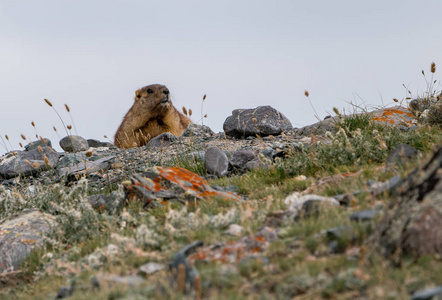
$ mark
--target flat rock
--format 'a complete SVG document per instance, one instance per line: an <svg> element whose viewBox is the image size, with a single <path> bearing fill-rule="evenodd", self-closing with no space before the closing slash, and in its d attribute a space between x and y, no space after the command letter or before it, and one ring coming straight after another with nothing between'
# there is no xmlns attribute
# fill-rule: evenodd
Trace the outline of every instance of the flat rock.
<svg viewBox="0 0 442 300"><path fill-rule="evenodd" d="M39 145L41 147L48 147L52 148L52 144L50 140L45 138L40 140L30 142L30 143L24 146L25 150L28 151L36 149L38 149Z"/></svg>
<svg viewBox="0 0 442 300"><path fill-rule="evenodd" d="M228 170L228 159L225 153L220 149L216 147L211 147L206 150L205 155L205 167L208 174L219 176L223 176L227 174Z"/></svg>
<svg viewBox="0 0 442 300"><path fill-rule="evenodd" d="M123 183L126 194L126 198L130 201L140 201L144 202L144 206L159 205L163 201L170 201L175 200L184 203L195 200L200 201L213 197L224 199L227 201L232 200L237 201L242 198L233 193L225 191L218 191L210 187L205 180L196 174L183 168L173 167L168 168L164 167L154 167L142 173L135 175L131 178L131 183Z"/></svg>
<svg viewBox="0 0 442 300"><path fill-rule="evenodd" d="M85 160L80 161L69 167L64 167L59 169L59 174L62 176L67 176L72 179L76 177L88 176L96 172L103 172L107 171L110 167L116 156L107 156L109 157L104 157L93 161Z"/></svg>
<svg viewBox="0 0 442 300"><path fill-rule="evenodd" d="M67 152L73 152L86 151L89 147L88 141L82 137L80 136L73 135L69 135L60 140L59 144L62 149Z"/></svg>
<svg viewBox="0 0 442 300"><path fill-rule="evenodd" d="M57 166L59 159L59 155L54 149L47 147L42 147L40 153L40 149L36 149L27 151L15 151L8 153L0 158L0 177L6 178L10 178L18 176L26 176L48 170ZM46 164L47 161L50 164ZM47 159L45 163L45 158Z"/></svg>
<svg viewBox="0 0 442 300"><path fill-rule="evenodd" d="M253 109L237 109L232 111L232 115L225 120L223 127L226 135L238 138L244 138L250 136L259 136L278 135L285 131L291 130L293 128L291 122L280 112L270 106L260 106Z"/></svg>
<svg viewBox="0 0 442 300"><path fill-rule="evenodd" d="M115 146L112 143L108 142L102 142L98 140L94 139L87 139L88 145L90 147L96 148L105 147L110 147Z"/></svg>
<svg viewBox="0 0 442 300"><path fill-rule="evenodd" d="M36 209L28 209L20 212L15 217L0 221L0 272L17 270L21 262L27 258L34 247L43 245L43 238L44 234L52 232L51 225L55 224L54 217L43 213Z"/></svg>

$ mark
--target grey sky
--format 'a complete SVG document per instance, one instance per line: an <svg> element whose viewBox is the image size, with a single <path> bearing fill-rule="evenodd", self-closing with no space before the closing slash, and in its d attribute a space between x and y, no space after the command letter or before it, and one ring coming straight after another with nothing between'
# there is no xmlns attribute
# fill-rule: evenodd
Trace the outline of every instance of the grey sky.
<svg viewBox="0 0 442 300"><path fill-rule="evenodd" d="M271 105L287 116L296 128L315 122L314 112L304 95L304 90L309 90L312 101L321 119L335 107L348 109L350 100L365 107L392 103L392 98L405 98L404 82L414 92L423 92L427 86L420 72L424 68L428 73L431 62L442 63L442 17L442 1L282 1L229 1L41 1L0 0L0 135L9 134L13 149L18 149L21 133L34 140L35 134L30 121L35 121L38 134L51 139L58 149L58 138L51 126L56 126L61 137L66 135L57 116L43 101L45 97L53 103L67 125L72 123L64 108L65 103L69 104L79 136L104 140L103 135L112 138L124 115L132 104L135 90L146 85L157 83L168 85L175 105L193 109L193 122L200 121L202 96L208 94L202 111L209 116L203 122L215 131L221 131L223 122L233 109ZM7 150L0 146L1 154Z"/></svg>

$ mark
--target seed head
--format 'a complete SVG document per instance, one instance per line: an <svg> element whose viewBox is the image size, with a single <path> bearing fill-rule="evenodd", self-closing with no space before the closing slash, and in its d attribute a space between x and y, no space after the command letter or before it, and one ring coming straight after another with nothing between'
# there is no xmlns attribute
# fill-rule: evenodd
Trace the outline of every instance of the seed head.
<svg viewBox="0 0 442 300"><path fill-rule="evenodd" d="M35 126L35 124L33 120L31 123L31 124L34 128Z"/></svg>
<svg viewBox="0 0 442 300"><path fill-rule="evenodd" d="M68 113L69 111L70 113L70 109L68 105L66 104L65 103L65 107Z"/></svg>
<svg viewBox="0 0 442 300"><path fill-rule="evenodd" d="M252 121L255 123L257 123L257 119L256 118L252 118Z"/></svg>
<svg viewBox="0 0 442 300"><path fill-rule="evenodd" d="M24 162L30 166L32 165L30 161L27 159L23 160L26 161Z"/></svg>
<svg viewBox="0 0 442 300"><path fill-rule="evenodd" d="M37 168L41 165L37 162L33 162L35 163L32 163L32 167Z"/></svg>
<svg viewBox="0 0 442 300"><path fill-rule="evenodd" d="M424 70L422 70L422 73L425 77L425 73Z"/></svg>
<svg viewBox="0 0 442 300"><path fill-rule="evenodd" d="M204 94L203 98L203 102L206 98L206 94Z"/></svg>
<svg viewBox="0 0 442 300"><path fill-rule="evenodd" d="M26 138L24 134L21 134L22 139L25 140L26 140Z"/></svg>
<svg viewBox="0 0 442 300"><path fill-rule="evenodd" d="M41 146L38 146L38 151L41 153L43 153L43 150Z"/></svg>
<svg viewBox="0 0 442 300"><path fill-rule="evenodd" d="M55 126L53 126L53 129L56 133L57 130Z"/></svg>
<svg viewBox="0 0 442 300"><path fill-rule="evenodd" d="M103 137L107 139L108 138L107 135L103 135L105 136Z"/></svg>
<svg viewBox="0 0 442 300"><path fill-rule="evenodd" d="M189 116L192 116L192 111L193 110L189 109Z"/></svg>
<svg viewBox="0 0 442 300"><path fill-rule="evenodd" d="M67 125L67 129L70 130L72 129L72 125Z"/></svg>
<svg viewBox="0 0 442 300"><path fill-rule="evenodd" d="M6 133L5 137L9 142L9 138L7 134Z"/></svg>
<svg viewBox="0 0 442 300"><path fill-rule="evenodd" d="M399 100L395 98L393 98L394 103L395 102L399 102Z"/></svg>
<svg viewBox="0 0 442 300"><path fill-rule="evenodd" d="M431 73L435 73L436 69L436 65L433 61L431 64Z"/></svg>
<svg viewBox="0 0 442 300"><path fill-rule="evenodd" d="M186 115L187 117L188 113L186 107L185 108L183 105L182 110L185 116Z"/></svg>
<svg viewBox="0 0 442 300"><path fill-rule="evenodd" d="M23 146L21 142L19 142L20 147L23 148Z"/></svg>
<svg viewBox="0 0 442 300"><path fill-rule="evenodd" d="M44 154L43 153L43 158L46 165L50 165L48 157Z"/></svg>
<svg viewBox="0 0 442 300"><path fill-rule="evenodd" d="M53 106L51 102L47 99L44 99L44 100L51 108Z"/></svg>
<svg viewBox="0 0 442 300"><path fill-rule="evenodd" d="M93 152L91 151L86 151L85 153L86 157L91 157L93 154Z"/></svg>
<svg viewBox="0 0 442 300"><path fill-rule="evenodd" d="M205 113L204 118L207 118L207 114L206 115Z"/></svg>
<svg viewBox="0 0 442 300"><path fill-rule="evenodd" d="M304 90L306 91L304 93L306 97L309 97L309 93L308 90Z"/></svg>

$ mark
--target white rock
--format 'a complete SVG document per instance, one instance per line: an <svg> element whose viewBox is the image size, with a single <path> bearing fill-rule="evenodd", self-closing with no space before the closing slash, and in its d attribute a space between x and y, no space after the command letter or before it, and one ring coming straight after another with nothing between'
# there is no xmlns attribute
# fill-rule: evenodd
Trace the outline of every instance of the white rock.
<svg viewBox="0 0 442 300"><path fill-rule="evenodd" d="M139 268L141 272L145 273L146 275L150 275L162 270L165 269L165 265L153 262L151 262L143 265Z"/></svg>

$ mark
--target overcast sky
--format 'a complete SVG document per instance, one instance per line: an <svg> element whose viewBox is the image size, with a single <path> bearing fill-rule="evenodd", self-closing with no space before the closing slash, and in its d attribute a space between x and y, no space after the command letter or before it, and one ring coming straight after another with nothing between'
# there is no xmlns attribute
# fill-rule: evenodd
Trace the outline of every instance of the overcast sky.
<svg viewBox="0 0 442 300"><path fill-rule="evenodd" d="M123 117L132 105L136 89L155 83L165 84L170 89L175 106L192 108L194 122L200 121L202 96L208 94L202 111L209 116L203 122L217 132L222 131L222 125L233 109L271 105L289 118L295 128L315 123L314 112L304 94L306 89L321 119L335 106L349 110L350 102L366 107L393 105L392 98L405 98L406 92L402 84L406 84L415 95L427 88L420 70L428 71L433 60L439 68L435 80L442 67L442 1L402 1L396 0L348 1L242 0L204 1L189 0L163 1L91 1L42 1L0 0L0 136L8 135L14 149L19 149L20 133L35 141L34 121L39 135L50 138L58 150L59 138L52 128L56 127L61 138L67 134L56 114L42 99L49 98L67 125L72 122L64 107L65 103L69 105L78 135L103 140L105 135L112 139ZM7 150L0 144L0 153Z"/></svg>

